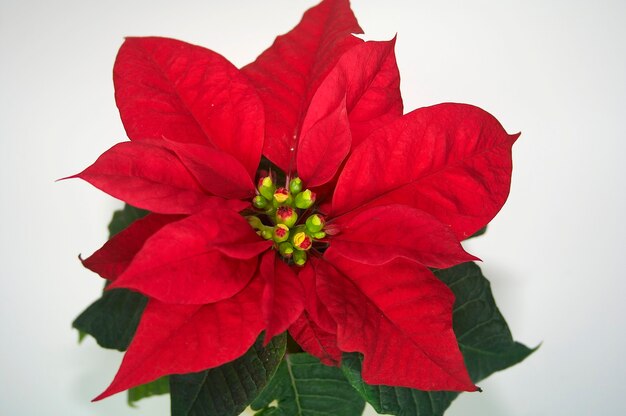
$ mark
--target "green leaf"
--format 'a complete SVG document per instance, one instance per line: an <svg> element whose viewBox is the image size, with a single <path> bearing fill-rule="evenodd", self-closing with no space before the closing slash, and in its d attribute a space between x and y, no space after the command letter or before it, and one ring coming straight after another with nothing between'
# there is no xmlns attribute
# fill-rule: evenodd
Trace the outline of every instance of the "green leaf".
<svg viewBox="0 0 626 416"><path fill-rule="evenodd" d="M347 381L339 368L324 365L316 358L304 353L286 355L275 376L267 387L251 405L252 409L258 411L255 416L354 416L362 414L365 404L363 400Z"/></svg>
<svg viewBox="0 0 626 416"><path fill-rule="evenodd" d="M495 372L512 366L522 361L536 350L514 341L505 320L496 305L491 290L489 281L483 276L479 267L473 263L465 263L450 269L441 270L434 273L451 288L457 298L454 306L453 323L455 332L469 372L474 382L479 382Z"/></svg>
<svg viewBox="0 0 626 416"><path fill-rule="evenodd" d="M483 276L479 267L473 263L466 263L447 269L434 272L454 293L456 298L453 315L453 326L471 378L476 383L495 372L509 367L522 361L534 351L519 343L515 342L505 321L498 309L493 298L488 280ZM441 416L459 394L455 392L427 392L406 388L368 385L363 382L360 371L362 358L359 354L343 354L342 367L344 373L355 389L380 413L407 416Z"/></svg>
<svg viewBox="0 0 626 416"><path fill-rule="evenodd" d="M109 239L126 228L136 220L142 218L150 212L140 209L127 204L125 204L124 208L120 210L115 211L113 215L112 219L108 226L109 234Z"/></svg>
<svg viewBox="0 0 626 416"><path fill-rule="evenodd" d="M169 377L165 376L154 381L143 385L137 386L128 390L128 395L127 397L129 406L134 406L134 403L144 398L150 397L155 395L168 394L170 390L169 383Z"/></svg>
<svg viewBox="0 0 626 416"><path fill-rule="evenodd" d="M459 393L438 391L429 392L406 388L377 385L368 385L361 378L362 355L354 353L343 354L342 361L342 369L346 377L352 385L374 408L378 413L408 416L412 415L421 416L441 416Z"/></svg>
<svg viewBox="0 0 626 416"><path fill-rule="evenodd" d="M216 368L196 373L170 376L171 406L171 416L235 416L241 413L267 384L275 373L285 353L286 345L286 336L284 334L273 338L267 346L263 348L261 335L252 348L241 357L231 362Z"/></svg>
<svg viewBox="0 0 626 416"><path fill-rule="evenodd" d="M126 289L113 289L104 292L101 298L97 300L75 319L72 326L81 332L93 336L98 344L104 348L114 349L125 352L134 335L147 302L147 298L140 294Z"/></svg>

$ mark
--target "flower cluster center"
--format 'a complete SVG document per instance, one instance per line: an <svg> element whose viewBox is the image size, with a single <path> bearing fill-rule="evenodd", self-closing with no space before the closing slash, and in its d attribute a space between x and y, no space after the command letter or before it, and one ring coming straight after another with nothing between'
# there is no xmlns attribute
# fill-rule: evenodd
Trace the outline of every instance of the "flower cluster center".
<svg viewBox="0 0 626 416"><path fill-rule="evenodd" d="M274 248L286 262L300 266L306 265L309 250L314 247L315 242L323 241L326 236L325 229L325 220L323 216L315 213L315 193L308 189L303 189L303 182L297 177L288 181L284 187L277 187L270 176L265 176L258 181L257 193L252 202L257 214L246 217L248 221L261 237L274 242Z"/></svg>

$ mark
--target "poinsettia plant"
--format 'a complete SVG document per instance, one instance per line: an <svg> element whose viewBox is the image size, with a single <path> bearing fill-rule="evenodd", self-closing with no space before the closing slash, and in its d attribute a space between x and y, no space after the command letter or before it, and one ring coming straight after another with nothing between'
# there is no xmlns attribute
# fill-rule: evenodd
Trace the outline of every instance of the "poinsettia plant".
<svg viewBox="0 0 626 416"><path fill-rule="evenodd" d="M91 334L102 346L126 351L120 369L110 385L95 401L128 389L130 402L152 394L171 393L173 415L237 415L249 404L262 415L359 415L366 400L382 413L441 415L459 391L479 391L476 382L527 357L532 351L514 341L474 260L460 242L482 231L503 205L510 191L511 149L518 135L509 135L492 115L471 105L446 103L404 113L394 49L395 40L366 42L353 35L362 32L346 0L326 0L306 12L301 22L241 70L213 51L170 38L126 38L114 65L115 97L129 140L115 145L77 176L129 205L114 215L109 242L81 262L107 280L104 295L73 322L82 334Z"/></svg>

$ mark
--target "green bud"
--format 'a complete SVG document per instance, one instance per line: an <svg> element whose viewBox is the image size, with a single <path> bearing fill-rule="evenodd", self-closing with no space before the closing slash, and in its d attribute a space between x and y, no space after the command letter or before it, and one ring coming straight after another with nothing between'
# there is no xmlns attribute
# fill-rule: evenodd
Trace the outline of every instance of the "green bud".
<svg viewBox="0 0 626 416"><path fill-rule="evenodd" d="M315 214L306 219L306 227L307 229L312 235L316 233L321 231L324 227L325 225L325 221L323 217L319 215Z"/></svg>
<svg viewBox="0 0 626 416"><path fill-rule="evenodd" d="M293 260L296 265L300 266L304 266L307 260L307 254L305 251L295 250L292 255Z"/></svg>
<svg viewBox="0 0 626 416"><path fill-rule="evenodd" d="M316 195L308 189L304 191L297 194L295 198L295 204L297 208L303 209L307 209L313 205L315 201Z"/></svg>
<svg viewBox="0 0 626 416"><path fill-rule="evenodd" d="M279 251L282 256L286 258L290 258L293 254L294 250L293 246L288 242L284 242L279 245Z"/></svg>
<svg viewBox="0 0 626 416"><path fill-rule="evenodd" d="M295 195L296 194L300 193L302 190L302 181L299 177L295 177L297 178L292 179L289 184L289 189L291 193Z"/></svg>
<svg viewBox="0 0 626 416"><path fill-rule="evenodd" d="M266 198L261 195L258 195L253 198L253 206L259 209L263 209L266 208L269 203L269 202Z"/></svg>
<svg viewBox="0 0 626 416"><path fill-rule="evenodd" d="M276 190L273 195L273 204L276 208L277 207L284 205L290 205L293 203L293 199L291 195L287 189L283 187L281 187L277 189Z"/></svg>
<svg viewBox="0 0 626 416"><path fill-rule="evenodd" d="M271 177L268 176L263 178L259 181L258 188L260 194L267 200L272 200L276 187L272 181Z"/></svg>
<svg viewBox="0 0 626 416"><path fill-rule="evenodd" d="M282 224L277 224L273 229L273 240L278 243L286 242L288 240L289 236L289 229L286 225Z"/></svg>

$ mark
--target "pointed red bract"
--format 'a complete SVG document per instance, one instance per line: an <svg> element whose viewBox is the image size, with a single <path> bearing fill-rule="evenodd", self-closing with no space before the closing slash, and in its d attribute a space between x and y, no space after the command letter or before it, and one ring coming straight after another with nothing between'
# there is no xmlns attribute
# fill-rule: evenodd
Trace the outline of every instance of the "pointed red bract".
<svg viewBox="0 0 626 416"><path fill-rule="evenodd" d="M316 187L324 184L334 177L339 167L348 153L351 146L351 135L346 106L345 95L341 97L341 89L337 97L326 97L333 102L328 113L321 114L309 112L305 118L297 151L297 168L299 177L310 187Z"/></svg>
<svg viewBox="0 0 626 416"><path fill-rule="evenodd" d="M431 215L417 209L402 205L393 204L366 209L355 215L347 215L334 221L333 224L339 227L339 234L333 237L332 242L328 250L360 263L372 265L380 265L400 257L415 261L429 267L446 268L462 263L479 259L464 251L453 232Z"/></svg>
<svg viewBox="0 0 626 416"><path fill-rule="evenodd" d="M297 170L300 177L313 187L321 200L332 196L337 176L336 174L329 183L327 177L320 178L315 174L310 173L311 165L316 166L319 173L333 174L341 169L341 165L350 149L356 148L370 132L384 126L402 115L402 100L399 88L400 79L393 49L395 40L384 42L371 41L360 44L347 51L324 80L313 97L303 124L297 151ZM309 126L324 118L336 108L338 103L345 99L350 128L349 139L347 133L337 136L331 133L321 137L309 138L306 133ZM327 143L332 143L331 152L321 152Z"/></svg>
<svg viewBox="0 0 626 416"><path fill-rule="evenodd" d="M336 323L319 297L318 290L318 286L317 269L319 261L317 258L312 258L300 272L298 276L305 290L305 309L308 315L314 323L324 331L328 333L336 333Z"/></svg>
<svg viewBox="0 0 626 416"><path fill-rule="evenodd" d="M126 288L135 290L166 303L191 304L204 304L228 298L240 291L252 277L257 267L257 256L271 246L271 242L262 240L239 214L226 210L208 210L165 226L148 239L123 274L116 279L108 288ZM231 256L236 249L237 259Z"/></svg>
<svg viewBox="0 0 626 416"><path fill-rule="evenodd" d="M341 352L337 346L337 338L335 333L328 332L321 328L310 319L308 313L304 312L289 328L289 333L292 337L302 348L306 352L320 359L322 363L332 366L339 366L341 359Z"/></svg>
<svg viewBox="0 0 626 416"><path fill-rule="evenodd" d="M331 256L317 268L320 281L320 295L337 323L337 341L340 350L347 352L361 352L364 356L362 372L364 381L370 384L401 386L423 390L439 390L476 391L469 377L452 328L452 309L454 298L452 292L425 267L405 260L399 260L380 266L370 266L352 262L337 256Z"/></svg>
<svg viewBox="0 0 626 416"><path fill-rule="evenodd" d="M242 72L249 78L257 89L266 109L266 133L263 154L275 164L286 172L289 168L290 161L300 125L309 105L311 98L324 78L337 62L343 53L363 41L350 34L362 32L350 8L348 0L325 0L305 13L300 23L287 34L277 37L273 45L259 56L256 61L242 68Z"/></svg>
<svg viewBox="0 0 626 416"><path fill-rule="evenodd" d="M337 184L333 200L332 211L334 215L342 214L365 204L378 205L397 203L408 205L430 213L452 229L460 240L468 237L487 224L501 208L509 193L512 164L511 157L511 148L517 136L509 136L495 118L479 108L463 104L442 104L415 110L372 134L350 157Z"/></svg>
<svg viewBox="0 0 626 416"><path fill-rule="evenodd" d="M395 39L387 42L371 41L357 45L344 54L316 91L307 114L307 119L313 113L326 113L328 106L332 106L338 97L345 97L347 110L349 117L352 140L352 148L356 148L371 132L402 116L403 106L400 90L400 77L394 53Z"/></svg>
<svg viewBox="0 0 626 416"><path fill-rule="evenodd" d="M118 276L124 272L134 257L144 245L145 241L164 226L172 222L182 219L182 216L174 216L154 214L150 214L145 217L134 222L128 227L114 236L98 250L86 259L82 261L83 266L97 273L102 277L109 280L115 280Z"/></svg>
<svg viewBox="0 0 626 416"><path fill-rule="evenodd" d="M260 266L260 274L265 283L262 298L262 312L264 317L266 330L264 343L265 341L266 346L273 337L282 333L299 317L303 310L304 306L304 295L302 286L295 273L288 265L281 260L277 258L275 252L271 251L263 255Z"/></svg>
<svg viewBox="0 0 626 416"><path fill-rule="evenodd" d="M251 346L262 330L264 321L259 313L262 284L261 279L255 279L246 288L232 298L205 305L181 305L162 303L154 299L150 300L142 316L139 326L120 368L111 385L94 400L100 400L123 390L152 381L165 375L192 373L219 366L243 355Z"/></svg>
<svg viewBox="0 0 626 416"><path fill-rule="evenodd" d="M172 152L152 144L132 142L123 142L114 146L99 157L94 164L75 176L85 180L103 191L136 207L163 214L191 214L210 207L228 207L238 211L248 207L248 203L236 200L227 201L211 196L203 190L181 162Z"/></svg>
<svg viewBox="0 0 626 416"><path fill-rule="evenodd" d="M114 69L114 78L117 105L128 136L131 140L154 139L165 137L170 140L215 146L238 159L253 178L260 159L263 142L264 121L262 104L256 92L237 68L220 55L210 50L173 39L147 37L143 38L127 38L118 54Z"/></svg>
<svg viewBox="0 0 626 416"><path fill-rule="evenodd" d="M253 180L236 158L218 149L207 146L170 141L166 139L164 144L176 154L202 187L214 195L229 199L246 199L252 197L255 191Z"/></svg>

